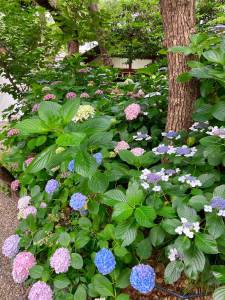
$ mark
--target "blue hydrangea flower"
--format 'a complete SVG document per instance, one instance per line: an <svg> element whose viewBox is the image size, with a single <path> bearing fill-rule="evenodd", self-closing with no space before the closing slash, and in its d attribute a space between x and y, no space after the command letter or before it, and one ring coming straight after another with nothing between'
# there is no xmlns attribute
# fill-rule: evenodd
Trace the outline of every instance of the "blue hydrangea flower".
<svg viewBox="0 0 225 300"><path fill-rule="evenodd" d="M104 275L106 275L112 272L115 268L116 263L115 258L111 251L109 249L103 248L101 250L97 252L94 261L95 265L100 273Z"/></svg>
<svg viewBox="0 0 225 300"><path fill-rule="evenodd" d="M45 187L45 190L48 194L52 194L53 193L58 189L59 185L58 181L54 179L52 179L48 181Z"/></svg>
<svg viewBox="0 0 225 300"><path fill-rule="evenodd" d="M130 282L132 287L137 290L141 293L148 293L154 289L155 285L155 273L154 269L150 266L148 265L140 264L132 268L131 274L130 277Z"/></svg>
<svg viewBox="0 0 225 300"><path fill-rule="evenodd" d="M75 160L71 160L68 165L68 171L73 172L75 167Z"/></svg>
<svg viewBox="0 0 225 300"><path fill-rule="evenodd" d="M75 193L71 196L70 203L70 207L74 209L74 210L78 210L79 211L85 206L87 197L81 193Z"/></svg>
<svg viewBox="0 0 225 300"><path fill-rule="evenodd" d="M97 153L92 156L95 158L97 164L100 165L102 163L103 157L102 153L100 152Z"/></svg>
<svg viewBox="0 0 225 300"><path fill-rule="evenodd" d="M162 135L163 136L169 139L179 139L180 137L180 135L176 132L172 130L171 130L167 132L163 132Z"/></svg>
<svg viewBox="0 0 225 300"><path fill-rule="evenodd" d="M159 174L155 173L150 173L146 175L147 177L147 181L150 183L155 183L161 180L162 178L163 177Z"/></svg>

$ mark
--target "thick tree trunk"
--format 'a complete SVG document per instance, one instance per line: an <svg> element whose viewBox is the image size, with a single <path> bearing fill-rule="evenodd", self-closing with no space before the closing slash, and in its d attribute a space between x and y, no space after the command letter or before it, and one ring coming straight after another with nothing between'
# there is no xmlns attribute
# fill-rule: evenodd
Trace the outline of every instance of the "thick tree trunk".
<svg viewBox="0 0 225 300"><path fill-rule="evenodd" d="M68 43L68 56L70 56L76 53L79 53L79 42L75 40L70 40Z"/></svg>
<svg viewBox="0 0 225 300"><path fill-rule="evenodd" d="M176 131L183 130L187 130L191 124L191 118L193 110L193 105L198 95L198 84L196 80L192 80L186 83L177 83L177 77L181 74L189 70L187 63L191 58L178 53L173 53L169 51L168 54L169 87L169 98L166 130L172 130ZM195 33L195 0L160 0L160 5L163 21L165 38L164 43L167 48L177 46L187 46L190 41L189 39L191 34Z"/></svg>

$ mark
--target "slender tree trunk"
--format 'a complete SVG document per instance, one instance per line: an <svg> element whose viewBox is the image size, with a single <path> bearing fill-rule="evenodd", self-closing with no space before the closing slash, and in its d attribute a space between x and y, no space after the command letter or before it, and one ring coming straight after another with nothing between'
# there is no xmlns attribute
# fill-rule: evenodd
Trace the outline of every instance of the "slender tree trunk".
<svg viewBox="0 0 225 300"><path fill-rule="evenodd" d="M70 56L76 53L79 53L79 42L75 40L70 40L68 43L68 56Z"/></svg>
<svg viewBox="0 0 225 300"><path fill-rule="evenodd" d="M177 131L182 130L186 130L190 127L191 123L193 109L193 105L198 95L198 84L196 80L192 80L186 83L177 83L177 77L181 74L189 70L187 63L191 58L178 53L173 53L169 51L168 54L169 90L169 98L166 130L172 130ZM164 43L167 48L177 46L187 46L190 41L189 39L191 34L195 33L195 0L160 0L161 16L162 14L164 29L164 37L165 35Z"/></svg>

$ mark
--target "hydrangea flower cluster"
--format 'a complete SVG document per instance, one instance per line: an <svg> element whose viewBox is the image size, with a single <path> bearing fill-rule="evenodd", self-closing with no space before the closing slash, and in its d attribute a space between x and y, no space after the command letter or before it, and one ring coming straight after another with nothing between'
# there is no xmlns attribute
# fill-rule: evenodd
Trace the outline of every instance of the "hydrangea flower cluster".
<svg viewBox="0 0 225 300"><path fill-rule="evenodd" d="M175 151L176 155L177 156L192 157L194 156L197 151L196 147L193 147L191 148L185 145L184 145L180 147L177 147Z"/></svg>
<svg viewBox="0 0 225 300"><path fill-rule="evenodd" d="M80 105L80 106L74 118L73 119L74 122L77 122L86 120L91 117L91 118L94 117L95 113L95 109L90 105Z"/></svg>
<svg viewBox="0 0 225 300"><path fill-rule="evenodd" d="M87 98L85 99L90 98L89 94L86 92L84 92L80 94L80 98Z"/></svg>
<svg viewBox="0 0 225 300"><path fill-rule="evenodd" d="M32 267L36 265L36 260L33 254L29 252L24 251L17 254L13 262L13 267L12 274L13 278L16 283L22 283L27 279L29 275L29 271Z"/></svg>
<svg viewBox="0 0 225 300"><path fill-rule="evenodd" d="M144 140L147 141L152 139L151 136L150 137L147 133L137 132L137 134L133 136L133 139L136 141L140 141Z"/></svg>
<svg viewBox="0 0 225 300"><path fill-rule="evenodd" d="M66 97L66 99L70 100L76 98L77 96L75 92L68 92L65 97Z"/></svg>
<svg viewBox="0 0 225 300"><path fill-rule="evenodd" d="M169 251L168 257L170 261L176 261L178 259L182 259L182 256L181 255L176 248L171 248Z"/></svg>
<svg viewBox="0 0 225 300"><path fill-rule="evenodd" d="M45 187L45 189L46 193L51 194L52 194L58 189L59 185L58 181L54 179L52 179L48 181Z"/></svg>
<svg viewBox="0 0 225 300"><path fill-rule="evenodd" d="M141 112L141 108L139 104L134 103L129 105L125 108L124 112L127 120L131 121L132 120L137 119L137 118Z"/></svg>
<svg viewBox="0 0 225 300"><path fill-rule="evenodd" d="M180 235L184 234L185 235L191 239L194 237L194 233L197 232L199 232L200 228L199 222L187 222L189 221L185 218L181 218L181 221L182 225L177 227L175 230L176 233Z"/></svg>
<svg viewBox="0 0 225 300"><path fill-rule="evenodd" d="M46 95L43 97L44 100L47 101L56 99L56 96L53 94L50 93Z"/></svg>
<svg viewBox="0 0 225 300"><path fill-rule="evenodd" d="M68 165L67 169L69 170L67 171L73 172L75 168L75 160L71 160Z"/></svg>
<svg viewBox="0 0 225 300"><path fill-rule="evenodd" d="M145 152L146 151L142 148L138 147L131 149L132 154L136 156L142 156Z"/></svg>
<svg viewBox="0 0 225 300"><path fill-rule="evenodd" d="M207 134L214 136L217 136L223 139L225 138L225 128L223 127L218 128L217 126L213 127L212 128L211 126L207 128L211 131L207 131Z"/></svg>
<svg viewBox="0 0 225 300"><path fill-rule="evenodd" d="M36 281L38 282L34 283L29 292L28 299L29 300L53 300L53 293L51 287L44 282L40 281Z"/></svg>
<svg viewBox="0 0 225 300"><path fill-rule="evenodd" d="M13 191L17 191L19 189L20 185L20 184L19 180L15 180L11 182L11 190Z"/></svg>
<svg viewBox="0 0 225 300"><path fill-rule="evenodd" d="M200 180L193 176L189 174L185 174L187 175L180 176L178 179L178 181L183 182L181 183L186 183L192 187L202 186L202 184Z"/></svg>
<svg viewBox="0 0 225 300"><path fill-rule="evenodd" d="M104 91L99 89L95 91L95 95L103 95L104 93Z"/></svg>
<svg viewBox="0 0 225 300"><path fill-rule="evenodd" d="M24 162L26 166L29 166L35 158L33 157L29 157L31 158L26 159Z"/></svg>
<svg viewBox="0 0 225 300"><path fill-rule="evenodd" d="M113 254L110 250L106 248L102 248L101 250L97 252L94 261L95 265L100 273L104 275L110 274L115 268L116 264L115 258Z"/></svg>
<svg viewBox="0 0 225 300"><path fill-rule="evenodd" d="M15 234L8 237L4 242L2 248L2 254L7 257L9 258L13 258L18 253L20 248L19 245L20 239L19 235Z"/></svg>
<svg viewBox="0 0 225 300"><path fill-rule="evenodd" d="M168 139L173 140L171 139L176 139L176 140L180 139L180 137L179 133L172 130L171 130L167 132L163 132L162 135L162 136L167 138Z"/></svg>
<svg viewBox="0 0 225 300"><path fill-rule="evenodd" d="M37 104L34 104L32 108L32 112L37 112L38 111L40 107L40 103L35 103Z"/></svg>
<svg viewBox="0 0 225 300"><path fill-rule="evenodd" d="M208 127L208 123L209 125L208 121L204 122L195 122L189 129L194 132L204 132Z"/></svg>
<svg viewBox="0 0 225 300"><path fill-rule="evenodd" d="M21 197L18 201L17 208L20 210L22 210L28 207L30 203L31 197L29 196L25 196Z"/></svg>
<svg viewBox="0 0 225 300"><path fill-rule="evenodd" d="M101 165L103 158L103 156L101 152L97 152L99 153L95 153L93 156L96 161L97 164L100 165Z"/></svg>
<svg viewBox="0 0 225 300"><path fill-rule="evenodd" d="M46 208L47 206L48 205L44 202L41 202L40 204L40 208Z"/></svg>
<svg viewBox="0 0 225 300"><path fill-rule="evenodd" d="M36 216L37 212L37 211L36 207L35 207L31 205L29 205L29 206L21 210L20 211L18 216L23 219L25 219L30 215Z"/></svg>
<svg viewBox="0 0 225 300"><path fill-rule="evenodd" d="M120 141L120 143L119 141L114 149L115 152L118 153L123 150L126 150L130 148L129 144L128 143L124 141Z"/></svg>
<svg viewBox="0 0 225 300"><path fill-rule="evenodd" d="M210 214L214 210L216 211L218 216L220 216L225 217L225 199L221 197L213 197L210 203L210 205L205 205L204 207L204 211L206 212L210 212Z"/></svg>
<svg viewBox="0 0 225 300"><path fill-rule="evenodd" d="M70 207L74 209L75 210L79 211L86 206L86 203L87 197L81 193L75 193L71 196L70 203Z"/></svg>
<svg viewBox="0 0 225 300"><path fill-rule="evenodd" d="M7 137L10 137L19 135L20 132L19 129L13 128L11 129L7 132Z"/></svg>
<svg viewBox="0 0 225 300"><path fill-rule="evenodd" d="M145 170L142 170L142 173L140 177L141 180L141 184L144 189L148 189L150 188L153 190L151 191L160 192L161 190L161 186L159 185L160 181L168 181L170 175L168 175L166 174L164 169L161 170L156 172L153 172L147 169L143 169Z"/></svg>
<svg viewBox="0 0 225 300"><path fill-rule="evenodd" d="M156 147L152 149L152 152L156 155L172 154L175 153L175 148L173 146L162 144L161 144Z"/></svg>
<svg viewBox="0 0 225 300"><path fill-rule="evenodd" d="M68 249L61 247L63 248L58 248L51 257L50 260L50 265L54 270L56 274L63 273L67 272L71 264L71 258L70 253Z"/></svg>
<svg viewBox="0 0 225 300"><path fill-rule="evenodd" d="M140 292L145 294L150 292L154 289L155 285L155 273L154 269L150 266L148 265L140 264L132 268L131 274L130 277L130 282L132 287Z"/></svg>

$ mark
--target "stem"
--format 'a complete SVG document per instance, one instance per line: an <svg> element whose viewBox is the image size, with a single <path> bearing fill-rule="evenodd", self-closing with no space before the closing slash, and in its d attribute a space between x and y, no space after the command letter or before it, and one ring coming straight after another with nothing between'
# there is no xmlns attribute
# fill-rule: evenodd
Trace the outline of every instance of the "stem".
<svg viewBox="0 0 225 300"><path fill-rule="evenodd" d="M199 297L203 297L208 295L205 293L200 293L190 294L186 294L182 295L175 292L169 289L163 287L156 284L155 288L166 293L170 295L172 295L180 299L189 299Z"/></svg>

